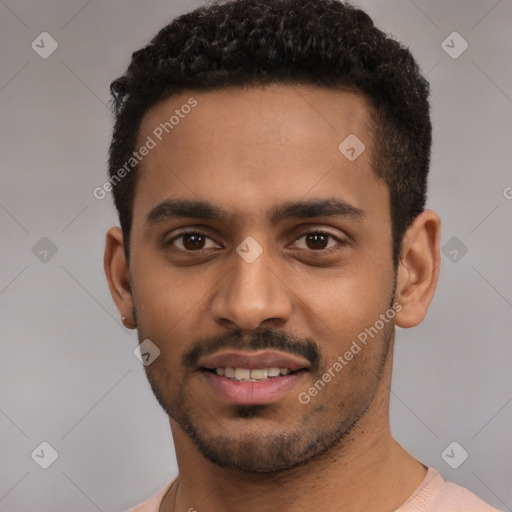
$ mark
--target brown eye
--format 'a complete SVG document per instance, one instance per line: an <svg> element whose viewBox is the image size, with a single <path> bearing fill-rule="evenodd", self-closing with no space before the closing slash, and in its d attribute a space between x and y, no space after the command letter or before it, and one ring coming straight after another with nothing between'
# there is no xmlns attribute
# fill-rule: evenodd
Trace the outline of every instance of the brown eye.
<svg viewBox="0 0 512 512"><path fill-rule="evenodd" d="M205 245L208 239L212 241L208 236L202 233L198 232L186 232L179 235L171 239L167 244L187 252L199 251L205 249ZM217 246L214 242L213 247Z"/></svg>
<svg viewBox="0 0 512 512"><path fill-rule="evenodd" d="M182 236L183 241L183 245L185 249L190 250L202 249L204 245L205 241L205 237L199 234L188 234Z"/></svg>
<svg viewBox="0 0 512 512"><path fill-rule="evenodd" d="M321 251L332 248L338 243L339 245L343 245L343 243L340 239L329 233L319 231L306 233L297 239L297 241L304 239L304 243L299 245L299 248L302 248L314 251Z"/></svg>
<svg viewBox="0 0 512 512"><path fill-rule="evenodd" d="M311 249L325 249L329 241L329 235L321 233L314 233L306 235L306 245Z"/></svg>

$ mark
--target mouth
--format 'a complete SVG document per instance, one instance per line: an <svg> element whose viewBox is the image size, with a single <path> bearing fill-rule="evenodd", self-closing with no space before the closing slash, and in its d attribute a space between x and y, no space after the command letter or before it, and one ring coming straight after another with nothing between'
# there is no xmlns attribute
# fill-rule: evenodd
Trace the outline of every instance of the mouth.
<svg viewBox="0 0 512 512"><path fill-rule="evenodd" d="M199 368L211 390L216 397L229 404L244 405L261 405L276 402L289 392L305 376L311 364L305 359L275 351L252 352L237 352L229 351L215 354L199 361Z"/></svg>
<svg viewBox="0 0 512 512"><path fill-rule="evenodd" d="M271 367L267 368L257 368L253 369L245 368L237 368L228 367L224 368L202 368L202 370L221 376L233 381L254 382L259 382L277 378L299 372L303 370L292 371L288 368Z"/></svg>

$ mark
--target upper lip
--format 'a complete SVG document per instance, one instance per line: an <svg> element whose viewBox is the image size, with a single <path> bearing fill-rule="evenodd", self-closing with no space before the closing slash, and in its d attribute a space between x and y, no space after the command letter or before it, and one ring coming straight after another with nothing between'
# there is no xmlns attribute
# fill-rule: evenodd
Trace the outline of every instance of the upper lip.
<svg viewBox="0 0 512 512"><path fill-rule="evenodd" d="M236 368L259 369L274 367L283 368L287 368L292 371L309 368L310 364L305 358L272 350L252 351L222 351L199 359L198 364L201 368L211 369L222 368Z"/></svg>

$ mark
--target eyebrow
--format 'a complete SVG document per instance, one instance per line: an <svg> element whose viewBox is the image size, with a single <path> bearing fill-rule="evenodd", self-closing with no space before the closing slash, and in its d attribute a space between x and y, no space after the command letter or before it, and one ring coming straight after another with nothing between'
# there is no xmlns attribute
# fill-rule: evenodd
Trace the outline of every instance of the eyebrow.
<svg viewBox="0 0 512 512"><path fill-rule="evenodd" d="M346 217L354 219L359 219L365 217L365 211L339 199L329 198L325 199L316 199L301 201L289 201L273 207L267 213L267 217L271 224L275 225L284 220L291 218L299 219L304 218L327 217ZM167 199L153 208L146 216L146 223L155 224L166 220L180 218L190 218L204 220L218 220L226 222L229 216L228 212L207 201L201 200Z"/></svg>

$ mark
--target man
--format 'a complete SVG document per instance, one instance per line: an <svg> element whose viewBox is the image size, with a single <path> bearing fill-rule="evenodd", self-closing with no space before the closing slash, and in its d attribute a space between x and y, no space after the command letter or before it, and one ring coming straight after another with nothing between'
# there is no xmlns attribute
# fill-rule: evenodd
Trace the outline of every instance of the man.
<svg viewBox="0 0 512 512"><path fill-rule="evenodd" d="M145 371L156 398L169 416L180 476L134 511L169 512L194 511L373 511L494 511L469 490L444 482L440 474L415 459L393 439L388 421L395 325L408 329L423 321L436 288L439 272L440 219L435 212L424 209L431 140L428 87L409 51L377 29L364 12L334 0L239 0L202 7L173 21L156 35L148 46L134 53L126 74L112 83L116 117L109 163L110 182L122 226L108 230L104 264L112 296L127 328L137 328Z"/></svg>

